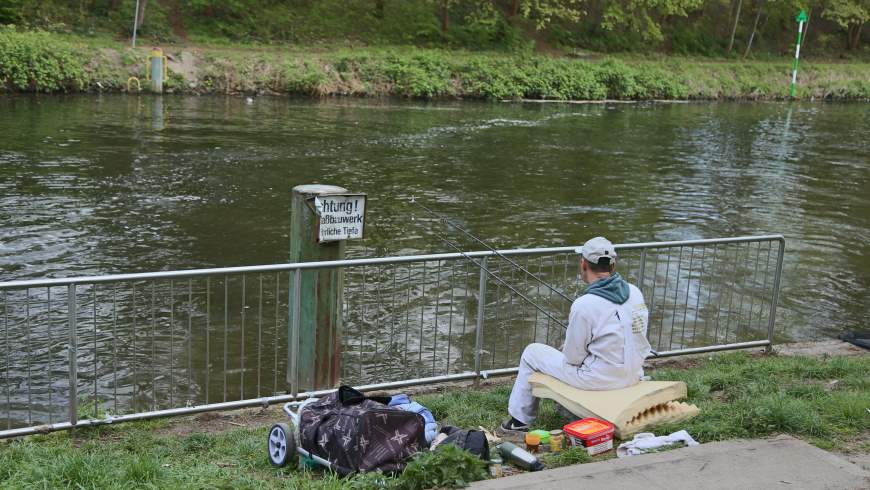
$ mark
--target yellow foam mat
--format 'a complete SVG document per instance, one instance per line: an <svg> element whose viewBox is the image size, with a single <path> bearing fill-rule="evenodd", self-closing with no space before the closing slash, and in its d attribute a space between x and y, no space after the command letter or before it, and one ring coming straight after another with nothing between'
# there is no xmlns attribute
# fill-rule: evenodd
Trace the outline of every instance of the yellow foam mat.
<svg viewBox="0 0 870 490"><path fill-rule="evenodd" d="M622 439L653 425L683 421L693 417L699 413L699 409L694 405L675 401L686 397L687 389L684 382L662 381L643 381L631 387L617 390L597 391L580 390L549 376L536 372L529 379L534 397L552 399L579 418L594 417L605 420L615 425L617 437Z"/></svg>

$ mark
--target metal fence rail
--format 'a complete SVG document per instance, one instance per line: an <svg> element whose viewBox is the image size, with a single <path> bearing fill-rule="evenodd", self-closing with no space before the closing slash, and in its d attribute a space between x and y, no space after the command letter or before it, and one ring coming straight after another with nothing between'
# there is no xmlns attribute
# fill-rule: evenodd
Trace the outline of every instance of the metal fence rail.
<svg viewBox="0 0 870 490"><path fill-rule="evenodd" d="M571 247L393 257L325 262L9 282L0 285L0 438L91 424L279 402L305 396L285 381L295 373L295 351L288 352L288 338L298 338L289 326L297 307L289 297L290 283L305 269L329 269L345 271L341 382L371 388L387 388L513 372L523 347L532 341L560 345L570 303L509 263L508 257L571 298L582 294L578 260ZM784 250L783 236L769 236L617 245L619 271L642 290L650 309L649 340L660 356L769 345L774 339L774 322Z"/></svg>

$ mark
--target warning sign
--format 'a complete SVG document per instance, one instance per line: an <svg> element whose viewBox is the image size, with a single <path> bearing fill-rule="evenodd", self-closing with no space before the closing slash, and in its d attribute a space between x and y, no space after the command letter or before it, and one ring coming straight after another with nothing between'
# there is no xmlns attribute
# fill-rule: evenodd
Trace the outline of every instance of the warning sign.
<svg viewBox="0 0 870 490"><path fill-rule="evenodd" d="M359 239L363 237L366 194L343 194L341 195L322 195L314 198L315 210L319 218L318 242L323 242L353 239Z"/></svg>

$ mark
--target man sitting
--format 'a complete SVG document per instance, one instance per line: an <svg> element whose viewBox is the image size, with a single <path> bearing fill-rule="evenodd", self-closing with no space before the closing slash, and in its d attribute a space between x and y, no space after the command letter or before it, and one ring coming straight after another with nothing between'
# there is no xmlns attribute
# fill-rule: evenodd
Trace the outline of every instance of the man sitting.
<svg viewBox="0 0 870 490"><path fill-rule="evenodd" d="M588 286L583 295L575 300L571 307L565 340L561 352L545 344L535 343L528 345L523 351L516 380L509 399L508 411L511 418L501 425L498 432L505 434L526 432L537 415L539 400L533 397L528 377L535 372L542 372L581 390L609 390L625 388L638 383L643 376L643 361L652 350L646 338L648 322L648 311L641 291L624 280L615 270L617 253L611 242L601 236L591 239L575 251L581 255L580 264L581 278Z"/></svg>

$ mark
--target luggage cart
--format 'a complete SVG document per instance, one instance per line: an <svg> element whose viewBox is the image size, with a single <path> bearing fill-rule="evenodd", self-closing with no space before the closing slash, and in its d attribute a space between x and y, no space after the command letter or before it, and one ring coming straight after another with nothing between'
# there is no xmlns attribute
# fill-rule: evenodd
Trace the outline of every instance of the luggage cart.
<svg viewBox="0 0 870 490"><path fill-rule="evenodd" d="M299 426L301 410L306 404L318 400L315 398L311 398L302 403L295 413L291 408L294 402L287 403L283 406L283 410L290 419L291 423L276 423L270 428L267 443L268 456L271 464L276 467L283 467L295 461L300 455L299 465L303 465L307 461L326 468L332 469L332 464L328 461L303 449L299 443Z"/></svg>

